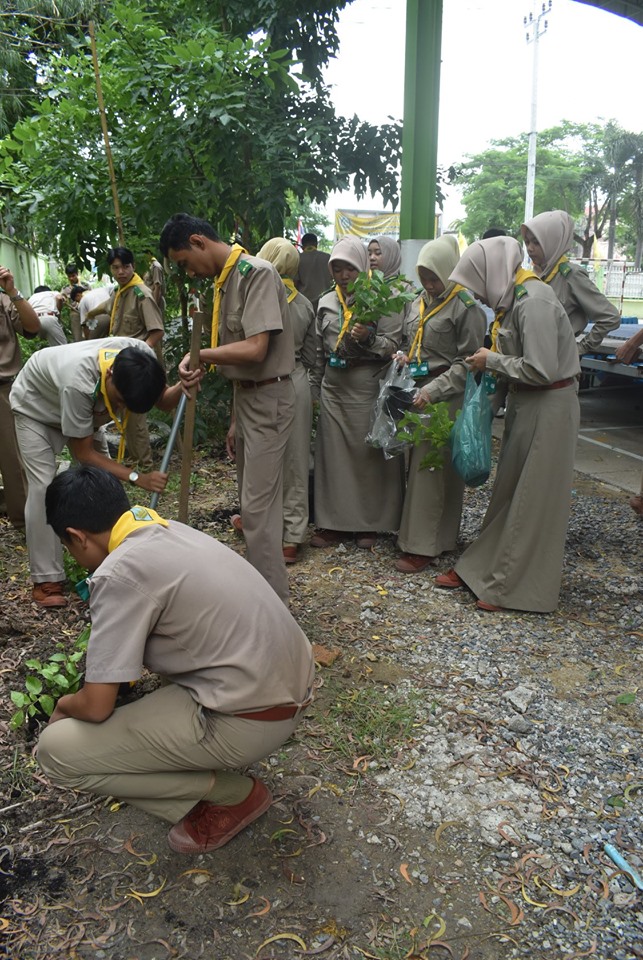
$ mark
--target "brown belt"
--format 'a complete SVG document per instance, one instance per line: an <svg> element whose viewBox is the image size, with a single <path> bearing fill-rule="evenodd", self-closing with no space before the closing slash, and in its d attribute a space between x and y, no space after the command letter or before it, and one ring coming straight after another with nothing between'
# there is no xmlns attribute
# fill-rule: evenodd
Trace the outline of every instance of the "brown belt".
<svg viewBox="0 0 643 960"><path fill-rule="evenodd" d="M563 388L576 382L577 378L575 377L569 377L552 383L543 385L532 385L521 383L511 383L509 386L509 390L513 392L532 391L554 390Z"/></svg>
<svg viewBox="0 0 643 960"><path fill-rule="evenodd" d="M237 383L241 388L247 389L256 388L275 383L290 380L290 375L283 376L278 376L259 381L247 380L238 380Z"/></svg>
<svg viewBox="0 0 643 960"><path fill-rule="evenodd" d="M276 706L257 712L244 712L232 714L233 716L246 719L261 721L281 721L294 718L299 712L303 712L310 704L311 700L309 700L300 706L293 704Z"/></svg>

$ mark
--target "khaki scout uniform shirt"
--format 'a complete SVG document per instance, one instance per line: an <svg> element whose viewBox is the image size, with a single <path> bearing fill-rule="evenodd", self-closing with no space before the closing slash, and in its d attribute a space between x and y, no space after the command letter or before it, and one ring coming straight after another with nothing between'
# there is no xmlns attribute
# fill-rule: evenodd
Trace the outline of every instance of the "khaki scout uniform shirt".
<svg viewBox="0 0 643 960"><path fill-rule="evenodd" d="M158 306L147 286L137 284L124 292L119 298L115 316L111 331L112 336L130 337L145 340L150 333L157 331L164 331L163 320ZM104 311L111 316L112 309L117 289L111 295Z"/></svg>
<svg viewBox="0 0 643 960"><path fill-rule="evenodd" d="M332 281L329 268L330 254L316 249L302 252L299 261L298 275L295 281L296 288L314 304L320 298L321 294L328 290L332 285Z"/></svg>
<svg viewBox="0 0 643 960"><path fill-rule="evenodd" d="M266 331L270 335L267 353L262 363L217 365L218 372L229 379L258 382L276 377L285 377L291 374L295 366L293 333L289 314L286 290L278 273L272 263L244 254L239 259L223 285L219 321L219 345L239 342Z"/></svg>
<svg viewBox="0 0 643 960"><path fill-rule="evenodd" d="M102 340L88 340L36 352L30 357L13 384L10 397L12 411L61 431L66 438L84 438L92 435L97 427L111 420L100 391L99 351L103 348L116 350L131 346L153 352L144 342L135 339L110 337Z"/></svg>
<svg viewBox="0 0 643 960"><path fill-rule="evenodd" d="M152 259L150 265L143 278L144 284L149 288L156 303L163 314L165 307L165 274L163 268L157 259Z"/></svg>
<svg viewBox="0 0 643 960"><path fill-rule="evenodd" d="M0 292L0 382L8 381L17 375L22 365L20 346L16 333L24 333L17 310L15 306L4 292Z"/></svg>
<svg viewBox="0 0 643 960"><path fill-rule="evenodd" d="M311 644L267 581L241 557L212 538L172 520L167 528L157 525L131 533L101 564L89 581L92 633L87 653L87 682L106 683L137 680L141 675L143 666L188 689L194 699L207 709L230 713L304 702L315 675Z"/></svg>
<svg viewBox="0 0 643 960"><path fill-rule="evenodd" d="M598 289L580 265L571 263L563 263L549 283L566 311L576 339L579 354L590 352L600 345L602 341L609 332L619 327L621 321L619 311ZM588 334L583 333L588 322L592 322L593 326Z"/></svg>
<svg viewBox="0 0 643 960"><path fill-rule="evenodd" d="M546 283L532 280L523 285L527 293L521 298L516 297L511 308L503 319L497 338L497 352L490 352L487 356L486 369L500 374L512 381L541 386L571 377L576 377L580 372L580 362L577 347L567 315L555 294Z"/></svg>
<svg viewBox="0 0 643 960"><path fill-rule="evenodd" d="M483 343L486 326L485 313L465 290L462 297L458 294L424 323L420 354L421 362L428 362L429 378L417 378L418 387L430 382L431 403L447 400L463 392L468 368L464 362L465 357L472 356ZM403 349L407 355L418 329L421 302L424 301L425 316L438 306L440 298L429 301L424 292L412 304L404 326ZM445 366L450 368L431 379L432 371ZM411 362L416 362L416 353L409 357Z"/></svg>

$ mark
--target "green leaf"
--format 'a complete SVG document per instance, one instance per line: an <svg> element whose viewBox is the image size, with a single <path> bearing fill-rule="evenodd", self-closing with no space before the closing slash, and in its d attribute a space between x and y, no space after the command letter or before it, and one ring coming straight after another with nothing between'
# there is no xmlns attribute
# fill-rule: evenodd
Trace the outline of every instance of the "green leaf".
<svg viewBox="0 0 643 960"><path fill-rule="evenodd" d="M25 715L23 710L20 710L13 714L10 720L10 728L14 730L18 729L24 724L25 720Z"/></svg>
<svg viewBox="0 0 643 960"><path fill-rule="evenodd" d="M620 705L628 705L632 703L636 700L636 692L631 692L616 696L616 703Z"/></svg>
<svg viewBox="0 0 643 960"><path fill-rule="evenodd" d="M51 716L53 712L55 706L55 702L54 698L47 694L43 694L39 700L40 705L43 711L47 716Z"/></svg>
<svg viewBox="0 0 643 960"><path fill-rule="evenodd" d="M42 692L43 686L42 682L39 678L31 676L26 677L25 685L27 690L32 696L36 696Z"/></svg>

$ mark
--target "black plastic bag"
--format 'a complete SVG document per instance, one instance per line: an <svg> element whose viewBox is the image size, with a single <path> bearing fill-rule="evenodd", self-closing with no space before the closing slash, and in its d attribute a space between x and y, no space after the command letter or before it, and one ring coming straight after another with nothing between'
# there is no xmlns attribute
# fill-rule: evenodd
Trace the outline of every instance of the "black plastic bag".
<svg viewBox="0 0 643 960"><path fill-rule="evenodd" d="M389 459L400 454L409 446L408 442L397 437L398 424L406 411L412 409L412 405L418 389L407 365L401 364L394 359L381 383L379 393L372 412L370 428L365 440L369 445L382 449L385 458Z"/></svg>

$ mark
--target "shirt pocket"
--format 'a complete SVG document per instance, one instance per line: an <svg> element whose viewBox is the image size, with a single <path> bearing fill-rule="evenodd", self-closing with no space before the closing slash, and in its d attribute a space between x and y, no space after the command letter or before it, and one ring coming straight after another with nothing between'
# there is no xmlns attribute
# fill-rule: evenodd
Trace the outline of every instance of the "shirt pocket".
<svg viewBox="0 0 643 960"><path fill-rule="evenodd" d="M522 356L522 347L516 331L511 328L501 328L498 330L496 346L499 353L508 356Z"/></svg>
<svg viewBox="0 0 643 960"><path fill-rule="evenodd" d="M227 313L225 320L226 327L236 341L244 338L244 334L241 311Z"/></svg>

